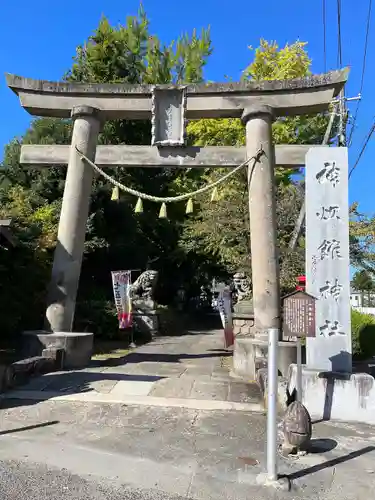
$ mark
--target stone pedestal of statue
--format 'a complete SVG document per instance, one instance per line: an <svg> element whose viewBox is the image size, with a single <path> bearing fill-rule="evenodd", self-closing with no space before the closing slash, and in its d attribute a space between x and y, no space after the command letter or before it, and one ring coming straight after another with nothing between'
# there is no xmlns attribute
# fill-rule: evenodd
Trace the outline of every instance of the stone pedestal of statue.
<svg viewBox="0 0 375 500"><path fill-rule="evenodd" d="M254 324L254 314L253 301L250 299L245 299L240 301L234 306L233 319L233 328L235 336L241 335L245 335L247 336L251 335Z"/></svg>
<svg viewBox="0 0 375 500"><path fill-rule="evenodd" d="M159 319L159 314L157 310L156 304L154 300L150 299L142 300L144 299L137 299L133 301L133 316L134 326L136 330L143 334L153 336L159 333L159 328L160 324Z"/></svg>

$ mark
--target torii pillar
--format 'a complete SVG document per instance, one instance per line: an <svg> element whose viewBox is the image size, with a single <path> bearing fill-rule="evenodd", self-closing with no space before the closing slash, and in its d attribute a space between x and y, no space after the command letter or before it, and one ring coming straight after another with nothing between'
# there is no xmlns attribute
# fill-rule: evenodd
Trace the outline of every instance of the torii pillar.
<svg viewBox="0 0 375 500"><path fill-rule="evenodd" d="M72 332L74 315L84 247L86 230L92 187L93 169L83 161L76 151L75 146L90 159L95 161L96 148L100 127L100 111L90 106L77 106L72 109L71 116L74 121L72 139L59 224L57 242L48 294L46 316L46 330L54 332Z"/></svg>
<svg viewBox="0 0 375 500"><path fill-rule="evenodd" d="M248 168L248 183L252 272L254 316L254 334L263 337L267 337L267 329L272 328L280 328L280 302L279 269L276 229L276 209L274 176L275 156L272 134L273 111L270 106L261 105L246 108L243 113L242 120L246 125L246 144L247 158L256 157L258 150L263 150L255 162L250 162Z"/></svg>
<svg viewBox="0 0 375 500"><path fill-rule="evenodd" d="M257 158L249 162L248 169L248 183L251 260L253 292L254 323L251 336L244 334L236 335L233 362L233 374L243 376L255 380L258 369L265 365L268 355L268 328L281 328L280 316L281 310L279 274L279 253L277 243L276 218L275 179L274 173L275 165L275 149L272 139L272 124L274 120L274 112L271 106L260 104L245 108L242 115L242 120L246 127L246 148L247 158ZM283 342L280 337L278 363L280 372L284 374L290 364L295 361L295 344L291 342Z"/></svg>

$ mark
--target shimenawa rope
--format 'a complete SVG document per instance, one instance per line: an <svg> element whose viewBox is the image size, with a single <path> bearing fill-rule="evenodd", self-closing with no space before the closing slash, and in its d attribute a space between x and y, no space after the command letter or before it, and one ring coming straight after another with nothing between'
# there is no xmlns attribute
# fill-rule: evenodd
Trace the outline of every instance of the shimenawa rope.
<svg viewBox="0 0 375 500"><path fill-rule="evenodd" d="M239 165L219 179L195 191L174 197L159 197L140 192L124 185L107 174L93 162L89 159L75 146L76 149L81 158L87 162L93 169L118 188L133 195L149 201L171 203L185 200L214 188L236 173L253 159L255 164L263 153L262 147L260 148L256 154Z"/></svg>

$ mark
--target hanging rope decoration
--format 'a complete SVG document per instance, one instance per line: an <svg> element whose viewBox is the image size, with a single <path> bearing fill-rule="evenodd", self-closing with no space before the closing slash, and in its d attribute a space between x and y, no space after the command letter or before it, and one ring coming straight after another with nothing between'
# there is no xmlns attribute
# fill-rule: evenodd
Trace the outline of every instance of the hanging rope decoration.
<svg viewBox="0 0 375 500"><path fill-rule="evenodd" d="M88 158L75 146L75 148L80 157L86 162L99 174L114 186L112 193L111 200L118 201L120 196L120 190L137 197L137 202L134 211L137 213L143 213L143 200L159 203L161 203L159 218L167 218L167 209L166 204L188 200L186 207L186 213L191 214L194 210L193 197L206 192L212 190L211 201L214 202L219 200L219 195L217 187L244 167L253 159L252 170L264 152L262 146L253 157L249 158L219 179L195 191L188 193L172 197L161 197L155 196L138 191L122 184L108 175L104 171Z"/></svg>

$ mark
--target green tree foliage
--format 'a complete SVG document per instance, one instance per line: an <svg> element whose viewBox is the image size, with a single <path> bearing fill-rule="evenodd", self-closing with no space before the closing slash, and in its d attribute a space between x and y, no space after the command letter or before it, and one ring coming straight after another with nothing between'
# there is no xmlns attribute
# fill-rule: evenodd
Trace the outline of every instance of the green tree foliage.
<svg viewBox="0 0 375 500"><path fill-rule="evenodd" d="M253 61L243 72L243 80L255 81L299 78L309 75L311 62L306 51L306 42L297 42L280 48L276 42L269 42L261 39L260 46L255 50ZM320 144L323 140L328 122L327 114L320 114L311 116L301 116L278 119L273 126L274 140L276 144ZM239 119L223 119L221 120L198 120L189 124L189 133L193 142L197 145L225 145L240 146L245 144L245 131Z"/></svg>
<svg viewBox="0 0 375 500"><path fill-rule="evenodd" d="M40 327L40 318L43 313L45 301L46 285L50 272L50 258L47 250L54 247L56 238L56 226L59 213L59 201L43 205L43 200L30 190L18 185L14 185L6 190L1 199L0 220L11 215L14 221L13 230L19 238L15 248L0 247L0 302L1 338L7 337L13 340L22 329L33 327Z"/></svg>
<svg viewBox="0 0 375 500"><path fill-rule="evenodd" d="M207 199L201 200L201 208L196 217L187 224L184 235L184 243L188 251L206 253L211 252L223 265L230 272L240 269L250 272L250 249L247 201L247 177L242 172L221 188L221 200L213 206ZM287 247L303 200L304 184L293 176L290 170L276 168L278 240L281 252L281 281L283 292L295 287L295 276L304 273L304 237L301 237L296 250L292 251ZM253 61L243 72L243 80L257 81L303 77L309 75L311 62L306 51L306 42L297 42L280 48L276 42L261 40L260 45L255 51ZM287 117L277 120L273 125L273 137L275 144L321 144L327 128L329 117L326 113L310 116ZM200 120L189 123L188 129L191 143L196 145L245 146L245 130L239 119L223 119L221 120ZM350 236L350 250L351 262L355 267L374 270L375 219L359 213L357 203L351 207ZM224 172L218 170L204 172L206 182L213 181ZM192 186L196 180L196 172L188 172L190 184L186 179L186 185ZM328 143L332 143L337 133L337 127L334 123Z"/></svg>
<svg viewBox="0 0 375 500"><path fill-rule="evenodd" d="M360 270L362 271L357 271L354 275L351 283L353 288L357 291L361 292L368 291L373 291L375 288L375 284L373 276L367 271L365 270Z"/></svg>
<svg viewBox="0 0 375 500"><path fill-rule="evenodd" d="M77 328L84 328L90 321L94 307L98 318L102 313L102 326L113 312L108 310L108 301L113 301L110 283L110 271L117 268L144 269L150 264L161 272L165 289L161 291L161 300L168 300L178 285L171 278L178 262L182 276L196 275L194 266L209 267L208 261L187 261L182 250L177 247L184 215L183 207L171 207L170 214L171 222L158 219L159 206L145 203L144 214L135 215L133 210L135 201L133 197L123 195L118 203L110 202L111 186L97 177L94 182L90 215L87 225L86 245L77 306ZM209 30L195 31L190 35L184 34L169 45L165 45L150 31L149 20L141 7L137 15L128 17L124 25L113 27L103 16L98 27L83 46L77 48L72 67L64 77L69 81L92 83L192 83L202 81L204 67L212 49ZM70 144L72 126L69 121L42 118L33 121L30 128L21 139L15 139L6 147L3 165L4 174L0 186L0 204L2 213L14 218L16 231L21 241L21 250L33 252L37 263L43 254L43 269L50 266L57 232L57 220L63 192L66 169L58 167L38 169L22 167L19 162L21 144ZM162 196L167 194L169 184L179 176L179 170L133 168L133 169L118 168L108 172L123 183L145 192ZM150 122L121 120L106 123L99 140L101 144L150 144L151 132ZM42 320L32 324L21 319L17 324L36 328L41 326ZM24 276L25 281L33 281L33 272L40 272L31 265L29 274Z"/></svg>
<svg viewBox="0 0 375 500"><path fill-rule="evenodd" d="M368 314L364 314L354 309L351 312L352 340L352 353L355 358L361 360L371 359L375 354L375 344L374 340L375 336L375 316Z"/></svg>
<svg viewBox="0 0 375 500"><path fill-rule="evenodd" d="M354 274L351 284L353 288L357 291L362 292L362 298L361 305L365 307L374 307L374 302L373 295L375 291L375 286L374 275L369 273L366 269L362 269Z"/></svg>
<svg viewBox="0 0 375 500"><path fill-rule="evenodd" d="M196 217L186 224L184 236L184 244L188 251L205 253L211 252L223 265L231 273L239 269L251 272L248 209L247 177L245 171L233 178L220 189L221 200L213 205L207 198L201 200L200 209ZM276 169L277 191L277 210L278 238L281 252L281 277L282 287L285 291L295 286L295 276L304 272L304 253L302 240L296 251L292 252L288 251L288 243L303 200L303 192L288 169ZM255 50L253 62L243 71L243 79L253 81L295 78L308 75L311 62L305 49L306 43L298 42L281 48L275 43L261 40L260 46ZM300 144L307 143L316 144L322 142L329 118L324 114L319 115L282 118L273 123L273 137L276 144ZM190 123L188 127L191 142L199 146L210 145L245 146L245 130L239 119L223 119L221 120L200 120ZM224 173L222 168L214 171L205 171L205 178L208 183ZM190 179L195 173L189 173Z"/></svg>
<svg viewBox="0 0 375 500"><path fill-rule="evenodd" d="M358 209L358 203L354 203L350 208L350 256L352 265L357 269L364 270L373 275L375 271L375 254L374 250L375 240L375 217L361 214Z"/></svg>

